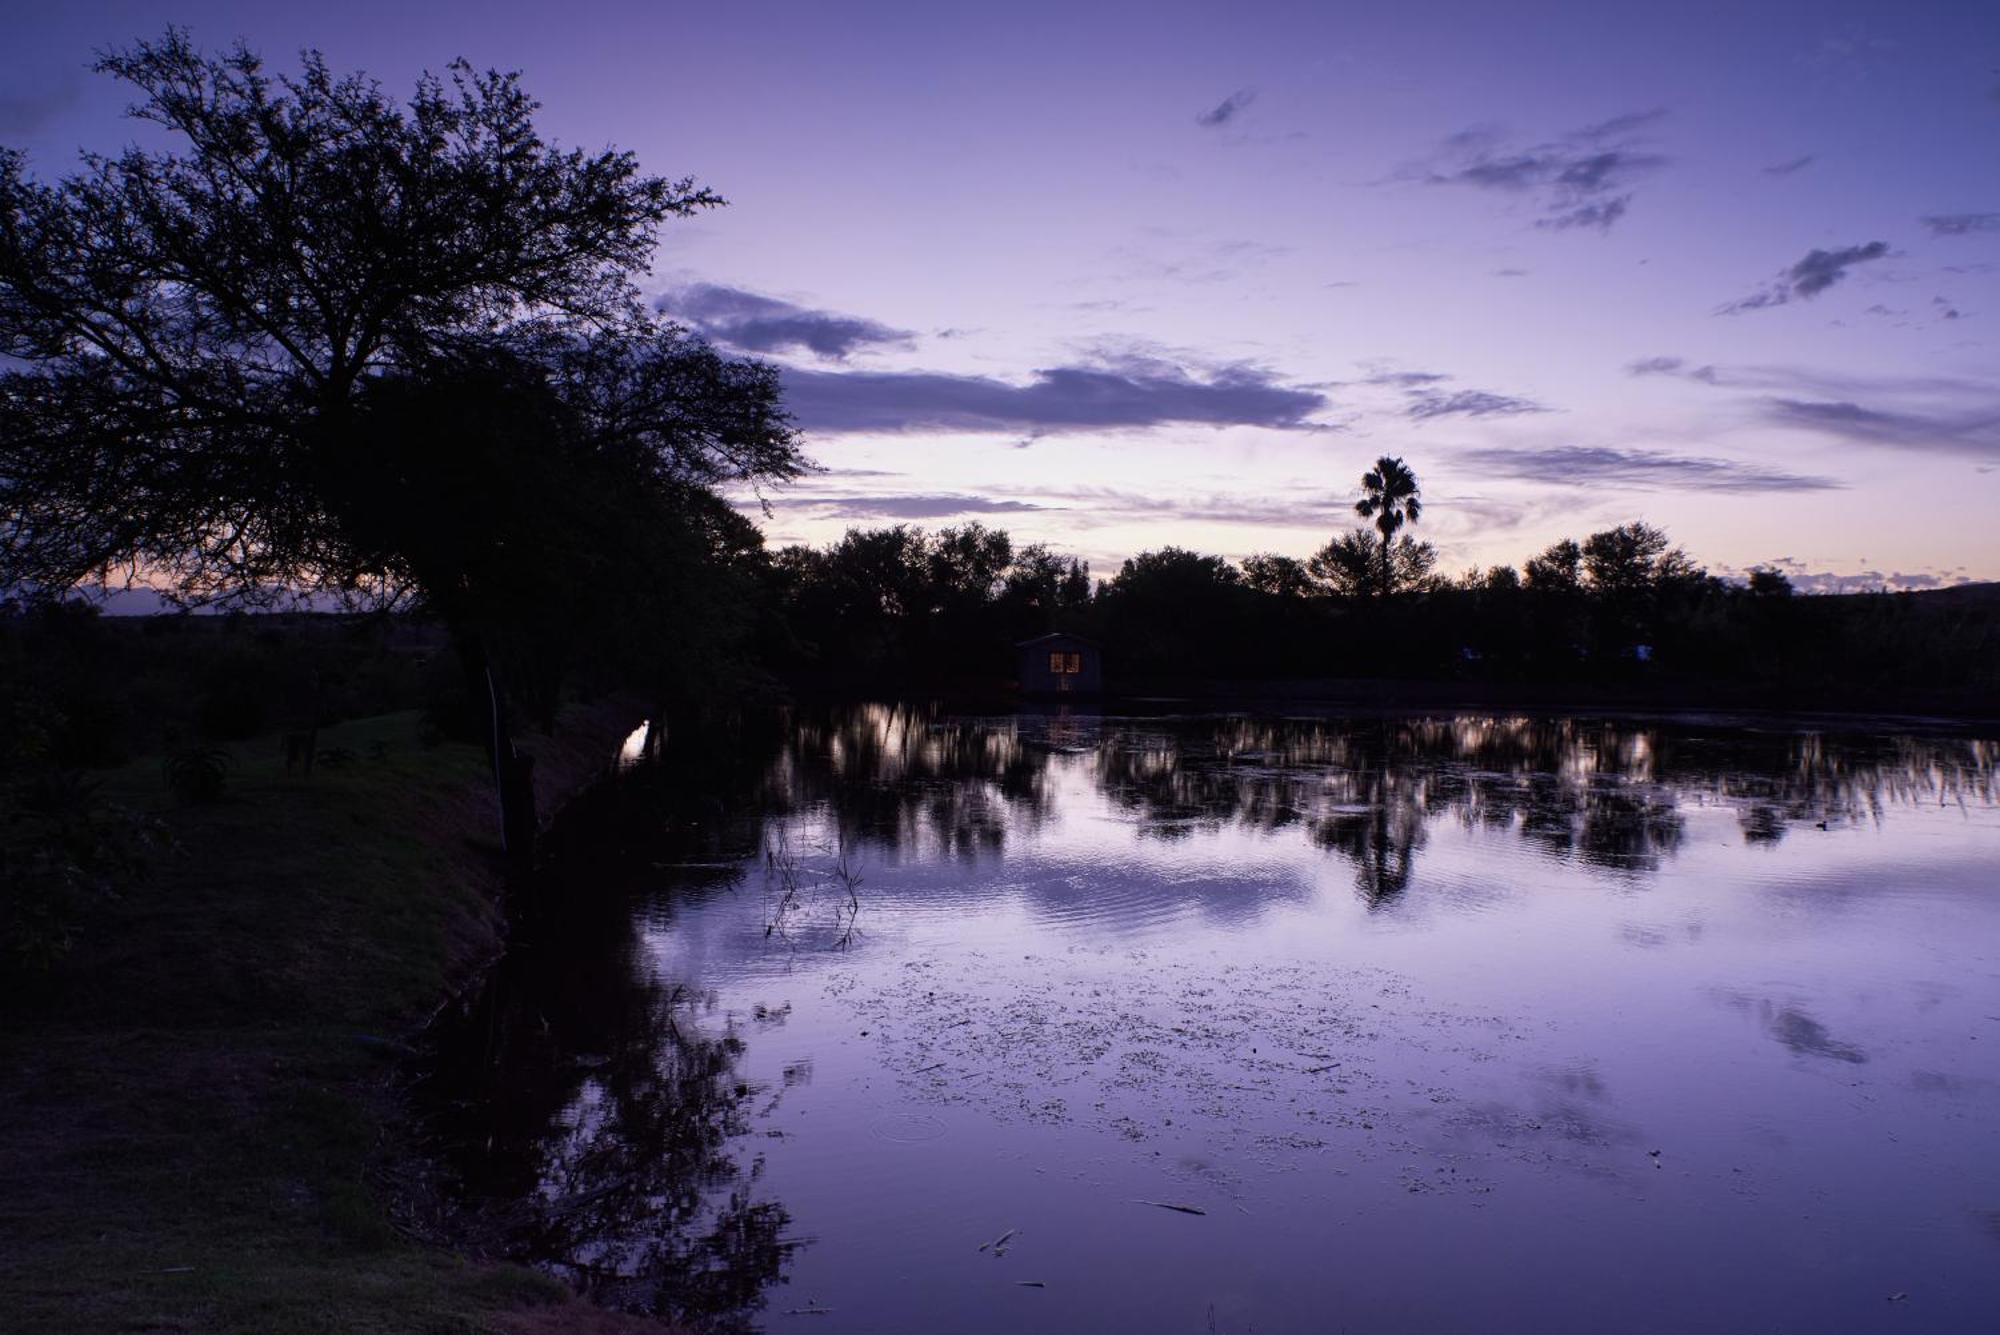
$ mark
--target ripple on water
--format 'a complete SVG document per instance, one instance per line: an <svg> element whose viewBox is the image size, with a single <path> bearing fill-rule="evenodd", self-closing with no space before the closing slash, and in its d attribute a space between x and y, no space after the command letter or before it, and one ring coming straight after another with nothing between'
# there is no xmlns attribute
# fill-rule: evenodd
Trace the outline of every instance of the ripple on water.
<svg viewBox="0 0 2000 1335"><path fill-rule="evenodd" d="M944 1120L928 1114L916 1112L898 1112L878 1118L868 1126L870 1134L883 1141L908 1144L924 1142L942 1137L947 1129Z"/></svg>

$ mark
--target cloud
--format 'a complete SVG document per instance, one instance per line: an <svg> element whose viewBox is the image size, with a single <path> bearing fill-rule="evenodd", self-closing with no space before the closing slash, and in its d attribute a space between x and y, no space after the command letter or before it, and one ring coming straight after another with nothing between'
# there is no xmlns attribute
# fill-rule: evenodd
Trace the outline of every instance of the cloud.
<svg viewBox="0 0 2000 1335"><path fill-rule="evenodd" d="M790 507L819 510L828 518L849 519L929 519L971 514L1007 514L1040 512L1054 508L1022 500L991 498L959 494L914 494L910 495L795 497L788 503Z"/></svg>
<svg viewBox="0 0 2000 1335"><path fill-rule="evenodd" d="M1889 253L1887 244L1879 240L1832 250L1814 249L1784 272L1776 283L1765 290L1721 307L1717 313L1728 314L1786 304L1794 300L1810 299L1842 280L1852 266L1881 258Z"/></svg>
<svg viewBox="0 0 2000 1335"><path fill-rule="evenodd" d="M1194 371L1157 358L1127 358L1041 369L1024 385L981 376L926 372L839 372L803 369L785 371L786 402L804 428L825 433L918 431L1025 433L1032 436L1182 424L1299 429L1310 426L1309 417L1329 405L1319 392L1282 385L1266 370L1238 365Z"/></svg>
<svg viewBox="0 0 2000 1335"><path fill-rule="evenodd" d="M1625 369L1628 375L1640 377L1658 375L1665 375L1711 383L1717 383L1718 370L1712 365L1690 366L1683 358L1676 356L1655 356L1628 363Z"/></svg>
<svg viewBox="0 0 2000 1335"><path fill-rule="evenodd" d="M656 299L657 310L684 322L709 339L743 351L763 353L806 351L823 359L841 361L860 349L878 346L910 346L914 335L864 318L805 308L787 301L731 287L702 283L676 289Z"/></svg>
<svg viewBox="0 0 2000 1335"><path fill-rule="evenodd" d="M1845 485L1834 479L1728 460L1601 447L1574 446L1525 449L1488 448L1461 452L1459 457L1479 469L1510 478L1555 485L1615 485L1643 489L1715 491L1807 491L1837 489Z"/></svg>
<svg viewBox="0 0 2000 1335"><path fill-rule="evenodd" d="M1132 492L1103 487L1083 486L1036 490L1037 498L1064 503L1049 507L1065 511L1065 526L1086 527L1130 521L1136 518L1163 518L1189 522L1271 527L1317 529L1340 523L1351 513L1351 500L1337 493L1312 494L1311 488L1291 487L1288 495L1185 494L1176 496Z"/></svg>
<svg viewBox="0 0 2000 1335"><path fill-rule="evenodd" d="M1226 125L1250 106L1257 96L1254 89L1240 89L1232 93L1211 109L1199 113L1196 117L1196 123L1202 126L1214 128Z"/></svg>
<svg viewBox="0 0 2000 1335"><path fill-rule="evenodd" d="M1458 415L1478 418L1543 413L1553 411L1534 400L1477 390L1414 390L1404 414L1414 420L1428 420L1440 417Z"/></svg>
<svg viewBox="0 0 2000 1335"><path fill-rule="evenodd" d="M80 89L79 82L72 77L44 90L32 92L15 92L0 96L0 133L9 136L25 136L37 133L76 102Z"/></svg>
<svg viewBox="0 0 2000 1335"><path fill-rule="evenodd" d="M1982 404L1952 410L1948 408L1925 410L1872 407L1850 400L1810 399L1774 396L1761 399L1757 406L1764 421L1777 426L1807 430L1851 441L1894 449L1968 456L1983 459L2000 458L2000 393Z"/></svg>
<svg viewBox="0 0 2000 1335"><path fill-rule="evenodd" d="M1584 226L1606 231L1627 213L1632 196L1628 193L1611 199L1583 204L1567 211L1536 221L1535 227L1558 231Z"/></svg>
<svg viewBox="0 0 2000 1335"><path fill-rule="evenodd" d="M1606 232L1627 214L1633 197L1632 182L1668 164L1669 158L1647 149L1632 135L1666 114L1655 109L1618 116L1549 141L1525 147L1511 146L1492 130L1470 129L1448 137L1429 160L1401 169L1395 176L1435 185L1456 185L1532 197L1544 216L1536 220L1536 227L1553 230L1590 229Z"/></svg>
<svg viewBox="0 0 2000 1335"><path fill-rule="evenodd" d="M1807 570L1802 563L1791 557L1781 557L1767 563L1781 570L1797 592L1812 594L1850 594L1889 591L1909 592L1948 587L1971 582L1958 573L1942 574L1935 572L1885 572L1875 569L1844 573L1840 572ZM1747 578L1747 571L1736 572Z"/></svg>
<svg viewBox="0 0 2000 1335"><path fill-rule="evenodd" d="M1812 164L1816 160L1814 155L1807 154L1783 163L1765 166L1761 169L1764 174L1772 176L1788 176L1797 172Z"/></svg>
<svg viewBox="0 0 2000 1335"><path fill-rule="evenodd" d="M1405 388L1435 384L1451 379L1449 374L1416 371L1404 372L1385 372L1374 373L1366 377L1362 383L1373 385L1387 385Z"/></svg>
<svg viewBox="0 0 2000 1335"><path fill-rule="evenodd" d="M1963 236L1983 232L2000 231L2000 213L1987 212L1924 216L1920 221L1935 236Z"/></svg>
<svg viewBox="0 0 2000 1335"><path fill-rule="evenodd" d="M1938 376L1861 375L1789 366L1693 366L1678 357L1651 357L1627 366L1634 375L1669 375L1726 390L1754 391L1739 401L1752 419L1762 424L1809 431L1847 441L1894 449L1964 456L1986 461L2000 459L2000 381Z"/></svg>

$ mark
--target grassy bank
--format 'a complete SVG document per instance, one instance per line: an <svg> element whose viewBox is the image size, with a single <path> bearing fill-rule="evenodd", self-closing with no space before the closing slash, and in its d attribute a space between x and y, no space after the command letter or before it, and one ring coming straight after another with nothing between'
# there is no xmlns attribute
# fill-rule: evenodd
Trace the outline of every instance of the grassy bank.
<svg viewBox="0 0 2000 1335"><path fill-rule="evenodd" d="M103 776L103 798L156 815L172 839L145 877L83 914L71 953L45 980L9 980L0 1053L0 1325L10 1330L461 1331L591 1323L553 1283L517 1267L468 1261L430 1243L420 1171L395 1091L396 1060L423 1019L500 946L500 867L483 757L471 746L420 744L415 714L346 723L323 734L319 745L345 761L307 777L285 773L276 737L241 744L220 801L186 805L170 799L156 763L140 762ZM553 801L608 757L624 712L609 705L568 719L561 744L540 738L542 796Z"/></svg>

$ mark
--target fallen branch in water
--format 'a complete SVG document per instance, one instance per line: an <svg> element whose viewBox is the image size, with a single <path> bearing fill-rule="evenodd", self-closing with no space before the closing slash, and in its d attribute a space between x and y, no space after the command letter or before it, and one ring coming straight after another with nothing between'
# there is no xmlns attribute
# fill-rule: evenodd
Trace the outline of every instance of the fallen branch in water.
<svg viewBox="0 0 2000 1335"><path fill-rule="evenodd" d="M1205 1216L1207 1211L1201 1208L1190 1205L1155 1201L1140 1199L1134 1199L1135 1203L1192 1215Z"/></svg>
<svg viewBox="0 0 2000 1335"><path fill-rule="evenodd" d="M1010 1229L992 1242L982 1244L977 1250L982 1253L992 1249L997 1252L1007 1242L1018 1233L1018 1229Z"/></svg>

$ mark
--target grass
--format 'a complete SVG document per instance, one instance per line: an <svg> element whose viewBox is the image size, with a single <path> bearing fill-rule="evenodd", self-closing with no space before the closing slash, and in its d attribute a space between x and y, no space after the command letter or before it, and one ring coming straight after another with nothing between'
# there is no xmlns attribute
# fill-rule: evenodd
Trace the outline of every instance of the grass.
<svg viewBox="0 0 2000 1335"><path fill-rule="evenodd" d="M350 723L321 733L320 746L354 758L306 777L285 773L276 736L239 745L220 801L195 805L172 800L156 760L105 775L106 797L160 815L179 846L145 878L83 921L76 950L54 975L0 1012L0 1319L8 1331L450 1332L621 1325L608 1314L576 1312L559 1285L520 1267L467 1260L423 1241L421 1169L394 1095L394 1056L434 1007L499 946L498 857L482 755L471 746L420 746L413 713Z"/></svg>

